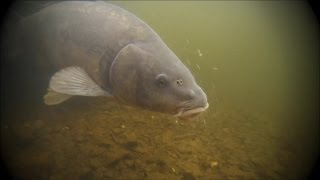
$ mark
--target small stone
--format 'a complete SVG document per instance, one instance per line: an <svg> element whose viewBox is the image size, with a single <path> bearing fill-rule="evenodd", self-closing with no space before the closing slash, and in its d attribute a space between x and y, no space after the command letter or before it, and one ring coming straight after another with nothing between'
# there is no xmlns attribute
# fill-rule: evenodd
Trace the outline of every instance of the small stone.
<svg viewBox="0 0 320 180"><path fill-rule="evenodd" d="M137 141L137 138L134 132L129 132L124 134L126 138L127 141Z"/></svg>
<svg viewBox="0 0 320 180"><path fill-rule="evenodd" d="M61 129L63 130L67 130L71 129L67 126L66 126Z"/></svg>
<svg viewBox="0 0 320 180"><path fill-rule="evenodd" d="M24 124L25 127L30 127L30 124L26 124L28 123Z"/></svg>
<svg viewBox="0 0 320 180"><path fill-rule="evenodd" d="M196 176L201 176L202 174L200 167L196 164L192 162L184 162L183 167L183 168L187 173L187 177L189 177L189 175Z"/></svg>
<svg viewBox="0 0 320 180"><path fill-rule="evenodd" d="M43 127L45 125L43 121L41 120L36 120L33 125L34 127L38 129Z"/></svg>
<svg viewBox="0 0 320 180"><path fill-rule="evenodd" d="M193 174L188 172L184 172L183 174L182 172L182 176L181 180L196 180L196 178Z"/></svg>
<svg viewBox="0 0 320 180"><path fill-rule="evenodd" d="M122 123L121 128L125 128L125 124L124 126Z"/></svg>
<svg viewBox="0 0 320 180"><path fill-rule="evenodd" d="M210 164L211 168L218 166L218 162L216 161L212 161Z"/></svg>
<svg viewBox="0 0 320 180"><path fill-rule="evenodd" d="M171 168L173 173L177 172L176 171L173 167Z"/></svg>
<svg viewBox="0 0 320 180"><path fill-rule="evenodd" d="M94 179L94 173L91 171L89 171L85 173L81 175L80 175L78 179L81 180L89 180Z"/></svg>
<svg viewBox="0 0 320 180"><path fill-rule="evenodd" d="M124 145L127 149L132 151L136 148L138 147L138 143L137 142L133 142L131 141L124 144Z"/></svg>

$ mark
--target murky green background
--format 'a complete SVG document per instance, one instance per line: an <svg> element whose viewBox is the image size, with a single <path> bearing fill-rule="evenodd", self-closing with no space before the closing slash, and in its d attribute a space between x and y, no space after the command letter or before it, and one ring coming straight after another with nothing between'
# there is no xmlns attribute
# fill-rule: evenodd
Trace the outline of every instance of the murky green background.
<svg viewBox="0 0 320 180"><path fill-rule="evenodd" d="M59 106L47 107L41 103L41 98L45 91L45 85L50 77L35 78L30 74L23 74L22 64L10 65L2 75L1 100L1 143L2 157L11 174L18 178L31 179L184 179L306 179L319 153L319 26L307 3L286 1L280 2L268 1L256 2L190 1L132 2L126 1L115 3L135 14L154 28L168 45L191 70L199 84L207 94L210 106L208 110L200 116L196 122L185 122L166 115L125 106L106 98L95 98L77 97ZM38 92L31 96L27 93L32 91ZM24 76L16 75L15 69ZM38 86L38 91L31 89Z"/></svg>

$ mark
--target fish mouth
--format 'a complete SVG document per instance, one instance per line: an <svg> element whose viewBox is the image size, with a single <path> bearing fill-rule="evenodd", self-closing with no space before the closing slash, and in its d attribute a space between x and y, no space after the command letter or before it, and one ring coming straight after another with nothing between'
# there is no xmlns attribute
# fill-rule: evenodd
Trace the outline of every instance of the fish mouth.
<svg viewBox="0 0 320 180"><path fill-rule="evenodd" d="M179 117L183 118L188 117L192 117L197 115L204 111L209 107L209 103L208 103L203 107L204 106L188 109L180 108L178 113L173 116L175 117Z"/></svg>

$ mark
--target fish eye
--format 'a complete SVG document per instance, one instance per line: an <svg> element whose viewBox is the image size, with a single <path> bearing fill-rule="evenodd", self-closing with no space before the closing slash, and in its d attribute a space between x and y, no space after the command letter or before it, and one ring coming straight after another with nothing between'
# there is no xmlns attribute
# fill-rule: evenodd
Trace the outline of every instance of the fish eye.
<svg viewBox="0 0 320 180"><path fill-rule="evenodd" d="M159 74L156 78L156 80L158 87L165 87L167 84L167 76L164 74Z"/></svg>
<svg viewBox="0 0 320 180"><path fill-rule="evenodd" d="M177 85L182 86L183 84L183 83L182 79L177 79L179 80L176 80Z"/></svg>

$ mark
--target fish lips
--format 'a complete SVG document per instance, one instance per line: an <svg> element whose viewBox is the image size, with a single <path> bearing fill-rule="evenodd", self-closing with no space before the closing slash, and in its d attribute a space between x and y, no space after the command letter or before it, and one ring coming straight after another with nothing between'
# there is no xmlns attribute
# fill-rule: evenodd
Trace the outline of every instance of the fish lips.
<svg viewBox="0 0 320 180"><path fill-rule="evenodd" d="M183 118L193 117L200 114L202 112L209 108L209 103L205 103L207 104L204 106L197 107L193 108L187 108L189 109L183 108L179 108L178 113L175 114L174 117L178 117Z"/></svg>

